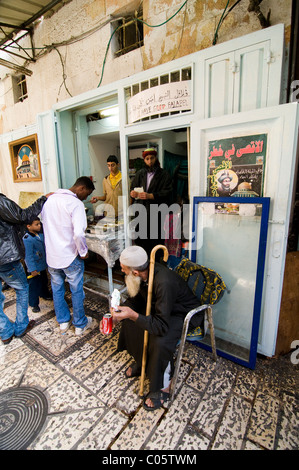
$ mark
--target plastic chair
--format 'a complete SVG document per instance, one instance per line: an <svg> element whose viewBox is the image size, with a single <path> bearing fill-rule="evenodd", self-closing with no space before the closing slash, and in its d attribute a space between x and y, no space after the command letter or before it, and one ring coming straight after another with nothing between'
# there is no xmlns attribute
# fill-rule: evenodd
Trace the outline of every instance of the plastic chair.
<svg viewBox="0 0 299 470"><path fill-rule="evenodd" d="M189 341L201 341L204 337L208 329L210 330L211 344L214 361L217 361L216 343L213 318L212 305L216 304L223 296L226 286L219 274L210 269L192 262L185 257L180 263L175 270L188 284L201 303L198 307L190 311L185 318L177 355L174 373L171 383L170 392L170 400L173 400L175 392L182 357L186 340ZM193 316L204 311L205 311L204 322L204 331L189 331L189 324Z"/></svg>

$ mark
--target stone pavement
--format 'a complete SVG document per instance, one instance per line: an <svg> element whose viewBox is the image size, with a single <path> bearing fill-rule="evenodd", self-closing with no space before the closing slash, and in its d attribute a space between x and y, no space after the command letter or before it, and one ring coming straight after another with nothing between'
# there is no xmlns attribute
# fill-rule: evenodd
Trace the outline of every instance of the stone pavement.
<svg viewBox="0 0 299 470"><path fill-rule="evenodd" d="M39 422L34 433L27 418L29 411L37 411L37 401L26 398L23 412L30 437L19 444L20 448L35 450L102 450L121 451L136 450L189 451L222 449L227 450L299 450L299 421L298 366L292 364L289 355L276 359L258 358L256 369L252 371L222 358L215 363L210 353L189 343L186 347L176 397L172 404L151 412L144 411L139 394L139 382L137 378L126 379L124 373L131 361L127 353L116 353L118 330L107 338L100 334L98 328L99 321L107 309L106 301L100 297L86 294L86 311L93 319L92 328L81 337L75 337L73 326L63 337L56 322L52 301L41 301L41 313L33 314L29 308L29 316L37 321L35 328L22 339L14 339L5 347L0 340L0 449L15 448L26 432L20 430L10 402L16 392L40 392L45 398L42 410L37 418ZM5 292L6 299L5 313L13 319L15 315L15 303L14 292L10 289ZM15 433L11 444L7 439L8 432Z"/></svg>

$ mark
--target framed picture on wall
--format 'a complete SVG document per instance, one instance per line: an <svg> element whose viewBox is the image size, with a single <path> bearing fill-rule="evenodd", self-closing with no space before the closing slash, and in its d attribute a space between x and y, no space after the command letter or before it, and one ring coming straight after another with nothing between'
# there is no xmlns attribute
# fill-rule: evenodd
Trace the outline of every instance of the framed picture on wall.
<svg viewBox="0 0 299 470"><path fill-rule="evenodd" d="M37 134L34 134L15 141L9 142L9 146L11 161L14 182L22 182L41 181L42 179L40 160L38 144Z"/></svg>

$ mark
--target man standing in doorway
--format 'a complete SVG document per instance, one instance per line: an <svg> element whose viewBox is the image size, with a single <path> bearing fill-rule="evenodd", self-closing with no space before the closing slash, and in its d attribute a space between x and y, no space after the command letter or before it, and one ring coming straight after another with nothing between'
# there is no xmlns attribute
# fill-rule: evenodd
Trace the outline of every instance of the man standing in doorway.
<svg viewBox="0 0 299 470"><path fill-rule="evenodd" d="M139 204L143 205L146 211L146 220L142 221L146 229L146 237L140 237L135 239L135 244L143 247L149 256L153 247L164 242L164 237L162 233L162 229L164 225L164 221L159 219L158 205L163 204L171 205L172 185L171 178L167 171L161 168L157 155L157 151L153 148L147 148L142 154L146 166L137 172L131 184L131 188L130 195L134 204ZM153 228L152 233L156 233L155 237L151 236L151 227ZM135 188L142 190L141 192L137 192Z"/></svg>
<svg viewBox="0 0 299 470"><path fill-rule="evenodd" d="M62 334L66 333L73 322L76 335L80 335L91 326L92 319L86 317L84 309L84 295L83 285L84 261L88 256L88 249L86 244L85 233L87 222L83 201L90 195L95 188L90 178L84 176L77 179L73 186L69 189L59 189L49 199L50 205L44 208L41 214L43 223L48 269L50 273L55 312ZM72 297L73 313L73 320L71 320L70 311L65 298L65 288L64 284L65 278L69 283Z"/></svg>
<svg viewBox="0 0 299 470"><path fill-rule="evenodd" d="M114 209L115 218L121 214L122 210L119 199L122 195L122 177L121 173L119 169L119 163L117 157L114 155L110 155L107 159L107 164L110 174L106 176L103 180L103 196L93 196L90 201L91 203L95 203L99 201L104 201L105 203L107 215L112 215ZM112 211L109 211L110 207L106 205L110 205L113 209Z"/></svg>

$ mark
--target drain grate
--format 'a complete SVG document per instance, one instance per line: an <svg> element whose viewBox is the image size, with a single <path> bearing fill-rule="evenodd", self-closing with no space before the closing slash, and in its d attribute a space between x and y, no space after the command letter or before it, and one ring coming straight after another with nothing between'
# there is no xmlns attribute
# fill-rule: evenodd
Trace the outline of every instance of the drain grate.
<svg viewBox="0 0 299 470"><path fill-rule="evenodd" d="M37 389L29 387L21 387L14 389L10 389L0 393L0 450L25 450L28 446L38 435L41 430L47 416L48 408L47 400L44 394Z"/></svg>

